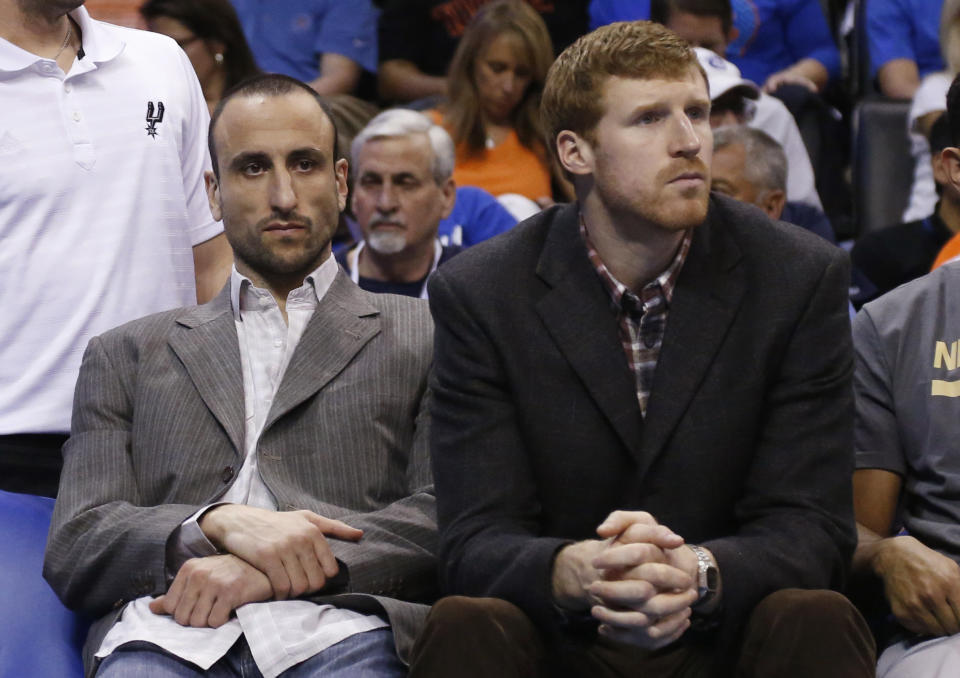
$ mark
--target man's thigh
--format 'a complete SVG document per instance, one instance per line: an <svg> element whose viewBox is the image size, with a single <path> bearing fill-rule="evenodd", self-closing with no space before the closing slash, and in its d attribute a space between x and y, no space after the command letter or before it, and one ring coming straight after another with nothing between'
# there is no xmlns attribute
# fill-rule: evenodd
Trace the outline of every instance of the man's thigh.
<svg viewBox="0 0 960 678"><path fill-rule="evenodd" d="M313 678L317 677L330 678L404 678L407 674L407 669L397 656L392 631L388 628L381 628L353 635L327 648L313 657L290 668L282 674L282 678Z"/></svg>
<svg viewBox="0 0 960 678"><path fill-rule="evenodd" d="M217 674L205 672L195 665L172 655L152 643L140 641L135 641L119 646L101 662L96 674L96 678L200 678Z"/></svg>
<svg viewBox="0 0 960 678"><path fill-rule="evenodd" d="M890 646L881 654L877 667L876 678L913 678L921 676L925 678L953 678L960 675L960 634L921 641L911 640L901 641Z"/></svg>

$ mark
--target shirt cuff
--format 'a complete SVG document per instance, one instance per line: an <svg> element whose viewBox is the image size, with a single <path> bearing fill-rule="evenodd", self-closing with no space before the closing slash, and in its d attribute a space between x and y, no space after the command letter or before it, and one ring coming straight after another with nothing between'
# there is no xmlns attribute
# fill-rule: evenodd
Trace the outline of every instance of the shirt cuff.
<svg viewBox="0 0 960 678"><path fill-rule="evenodd" d="M201 508L189 517L174 530L167 542L166 557L166 567L168 579L172 580L185 562L191 558L212 556L220 553L217 549L206 537L199 525L199 519L209 510L228 502L218 502Z"/></svg>

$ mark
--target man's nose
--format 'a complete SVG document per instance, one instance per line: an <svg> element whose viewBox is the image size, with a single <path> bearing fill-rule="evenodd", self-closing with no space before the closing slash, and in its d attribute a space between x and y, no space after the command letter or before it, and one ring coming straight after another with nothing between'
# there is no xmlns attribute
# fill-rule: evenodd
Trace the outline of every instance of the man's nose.
<svg viewBox="0 0 960 678"><path fill-rule="evenodd" d="M297 199L291 174L286 169L279 169L274 172L270 186L270 197L271 207L279 211L289 211L295 208L297 204Z"/></svg>
<svg viewBox="0 0 960 678"><path fill-rule="evenodd" d="M673 135L670 150L672 155L688 157L693 157L699 153L702 145L701 132L690 118L685 114L675 116L674 121Z"/></svg>
<svg viewBox="0 0 960 678"><path fill-rule="evenodd" d="M378 193L376 206L379 211L385 213L390 213L397 209L398 205L398 201L395 187L390 182L385 182L381 187Z"/></svg>

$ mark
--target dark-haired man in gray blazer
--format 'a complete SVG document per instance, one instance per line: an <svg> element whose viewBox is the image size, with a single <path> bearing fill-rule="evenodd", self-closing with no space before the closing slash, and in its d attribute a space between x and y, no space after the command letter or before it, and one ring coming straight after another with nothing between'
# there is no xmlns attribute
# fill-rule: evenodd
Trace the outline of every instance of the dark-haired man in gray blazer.
<svg viewBox="0 0 960 678"><path fill-rule="evenodd" d="M346 199L347 161L335 158L336 132L322 100L303 84L284 76L260 76L229 95L214 113L209 136L215 171L206 177L213 216L222 219L236 259L230 283L209 304L146 317L93 339L86 351L75 398L71 437L64 450L65 467L50 534L44 575L67 604L97 617L85 649L87 672L105 676L229 675L300 676L405 676L404 660L434 592L435 516L426 448L428 389L432 325L422 301L363 292L346 278L331 255L329 242Z"/></svg>

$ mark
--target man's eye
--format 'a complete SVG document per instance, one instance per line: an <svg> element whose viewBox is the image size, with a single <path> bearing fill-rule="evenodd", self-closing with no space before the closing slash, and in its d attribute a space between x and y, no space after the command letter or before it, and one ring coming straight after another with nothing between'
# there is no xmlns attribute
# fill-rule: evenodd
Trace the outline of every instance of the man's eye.
<svg viewBox="0 0 960 678"><path fill-rule="evenodd" d="M688 109L687 114L690 119L698 121L706 119L708 116L706 109L698 106Z"/></svg>
<svg viewBox="0 0 960 678"><path fill-rule="evenodd" d="M315 161L308 159L302 159L297 161L296 165L296 169L300 171L309 171L313 169L316 165Z"/></svg>
<svg viewBox="0 0 960 678"><path fill-rule="evenodd" d="M254 163L249 163L243 166L242 170L244 174L249 175L255 175L259 174L263 172L263 167L261 163L252 162Z"/></svg>
<svg viewBox="0 0 960 678"><path fill-rule="evenodd" d="M652 124L656 122L660 119L661 115L657 112L647 112L640 115L637 120L639 124L646 125Z"/></svg>

